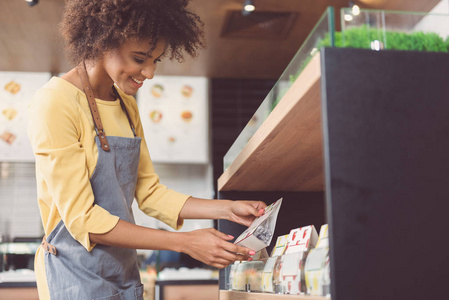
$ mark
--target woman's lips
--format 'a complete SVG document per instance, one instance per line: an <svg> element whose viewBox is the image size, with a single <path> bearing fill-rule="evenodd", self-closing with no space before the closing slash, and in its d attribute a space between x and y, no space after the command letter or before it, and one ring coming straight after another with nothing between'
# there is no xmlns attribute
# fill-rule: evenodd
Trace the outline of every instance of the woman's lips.
<svg viewBox="0 0 449 300"><path fill-rule="evenodd" d="M141 81L135 78L130 76L131 82L133 83L134 87L139 88L143 85L143 81Z"/></svg>

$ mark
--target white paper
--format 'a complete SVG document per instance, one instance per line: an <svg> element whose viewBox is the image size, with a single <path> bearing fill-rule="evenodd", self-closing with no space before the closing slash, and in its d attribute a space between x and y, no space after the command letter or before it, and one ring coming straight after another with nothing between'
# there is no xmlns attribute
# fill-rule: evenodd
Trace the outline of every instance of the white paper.
<svg viewBox="0 0 449 300"><path fill-rule="evenodd" d="M208 82L206 77L169 76L156 76L151 80L145 81L136 96L146 140L152 160L161 163L207 163L209 159L208 150Z"/></svg>
<svg viewBox="0 0 449 300"><path fill-rule="evenodd" d="M280 207L282 203L282 198L265 208L265 214L255 219L251 225L236 239L235 244L249 248L257 252L266 247L270 244L272 237L274 233L277 217ZM258 232L260 229L267 234L272 234L264 241L260 240L257 236Z"/></svg>

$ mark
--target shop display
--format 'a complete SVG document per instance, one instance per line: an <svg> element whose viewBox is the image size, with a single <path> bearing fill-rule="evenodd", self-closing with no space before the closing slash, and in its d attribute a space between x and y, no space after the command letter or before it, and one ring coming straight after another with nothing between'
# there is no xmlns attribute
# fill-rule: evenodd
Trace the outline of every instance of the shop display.
<svg viewBox="0 0 449 300"><path fill-rule="evenodd" d="M291 231L288 237L287 246L284 254L288 254L308 251L316 245L318 239L318 235L316 230L313 225L307 226L291 230Z"/></svg>
<svg viewBox="0 0 449 300"><path fill-rule="evenodd" d="M291 230L288 239L287 247L285 253L281 259L280 274L280 285L282 288L283 293L294 294L306 293L307 289L305 281L304 268L309 251L315 246L318 238L318 235L314 226L312 225Z"/></svg>
<svg viewBox="0 0 449 300"><path fill-rule="evenodd" d="M146 140L153 161L157 163L207 163L209 158L208 151L209 144L208 139L208 97L207 78L201 77L173 76L156 76L150 81L145 81L136 96Z"/></svg>
<svg viewBox="0 0 449 300"><path fill-rule="evenodd" d="M343 8L340 12L340 16L351 16L347 19L341 18L341 31L336 31L335 21L335 13L333 7L328 7L280 77L259 107L254 116L259 116L259 125L255 128L251 119L223 158L225 171L237 157L257 130L281 100L302 72L315 56L320 53L321 47L364 48L376 51L387 50L418 51L449 52L449 37L444 33L443 26L435 26L430 24L446 24L449 15L432 13L360 9L359 14L354 15L351 8ZM260 111L265 112L260 115Z"/></svg>
<svg viewBox="0 0 449 300"><path fill-rule="evenodd" d="M299 87L305 82L304 77L310 75L311 66L317 71L324 69L317 68L321 46L330 47L345 47L364 48L379 51L386 49L424 51L448 52L449 40L447 33L442 35L435 31L444 28L442 21L447 20L449 15L365 10L361 10L359 15L351 15L350 21L342 21L342 32L335 32L334 17L333 10L328 9L297 53L259 108L266 107L266 103L272 103L271 109L276 109L277 104L285 100L285 104L279 106L277 111L283 110L286 114L292 112L291 105L294 100L309 100L308 95L295 98L294 93L299 94ZM218 189L223 192L249 192L255 195L266 190L275 190L281 186L283 191L302 192L310 187L292 184L283 185L282 179L291 178L292 167L273 171L273 167L283 156L269 156L274 152L264 151L274 144L278 145L278 141L285 141L289 135L280 138L278 129L290 128L294 133L302 123L291 122L289 118L282 116L284 123L274 125L270 124L275 118L268 118L259 131L254 130L253 126L259 119L256 113L236 140L224 158L224 173ZM320 235L310 232L292 231L287 251L277 258L273 255L266 262L263 273L263 290L267 292L296 294L303 293L330 297L330 267L328 226L324 225L320 230ZM288 147L284 147L282 154L288 155L290 163L296 158L301 161L305 159L313 161L309 151L295 157ZM344 276L332 274L344 282L333 290L353 289L360 293L360 287L354 286ZM338 75L340 68L335 68L335 73L330 72L317 76L319 83ZM267 178L264 185L256 185L252 183L256 169L261 178ZM283 175L274 183L266 182L272 179L272 173ZM341 17L351 14L349 8L341 11ZM426 19L434 20L428 28L424 27ZM305 166L308 175L314 171L310 165ZM326 85L327 91L334 91L335 85ZM336 49L326 49L325 58L331 57L328 53ZM386 53L377 54L371 53L372 57L390 55ZM330 102L339 98L334 96L323 100ZM306 91L320 92L314 87ZM351 64L352 56L348 56L347 63ZM273 299L284 298L284 296L272 296ZM390 290L395 288L394 283L388 286ZM436 57L440 54L436 54L422 57ZM315 237L319 240L313 249ZM241 295L225 293L231 297ZM322 162L321 157L313 162ZM355 64L360 64L360 60L354 60ZM319 95L311 97L316 101ZM261 297L271 299L270 295ZM348 266L338 265L344 269ZM247 149L257 149L252 152ZM277 140L273 140L275 133ZM280 118L278 114L273 115Z"/></svg>
<svg viewBox="0 0 449 300"><path fill-rule="evenodd" d="M272 252L271 256L273 257L283 255L287 246L289 233L285 235L281 236L278 237L275 245Z"/></svg>
<svg viewBox="0 0 449 300"><path fill-rule="evenodd" d="M262 292L262 273L265 265L265 261L244 261L242 262L237 262L231 265L231 270L229 278L229 282L231 283L231 290L244 291Z"/></svg>
<svg viewBox="0 0 449 300"><path fill-rule="evenodd" d="M330 261L329 252L326 256L326 258L324 268L322 274L323 294L321 295L328 297L332 296L331 295L331 286L330 267Z"/></svg>
<svg viewBox="0 0 449 300"><path fill-rule="evenodd" d="M246 268L245 262L236 262L235 272L233 278L232 285L232 289L235 290L240 291L244 291L245 289L246 280L245 276L245 272L244 272Z"/></svg>
<svg viewBox="0 0 449 300"><path fill-rule="evenodd" d="M45 84L50 78L50 73L5 72L0 72L0 152L0 160L4 161L27 162L34 161L34 155L26 132L28 116L27 118L28 105L36 91Z"/></svg>
<svg viewBox="0 0 449 300"><path fill-rule="evenodd" d="M291 230L290 234L278 237L271 257L267 258L262 254L253 256L254 261L236 262L229 267L228 287L232 290L243 291L260 291L269 293L292 294L306 294L307 288L305 277L305 267L309 254L317 243L318 235L314 226L311 225ZM323 270L320 274L321 286L328 288L330 287L329 273L325 273L325 260L323 266ZM327 245L327 225L322 228L321 232L320 249L324 249Z"/></svg>
<svg viewBox="0 0 449 300"><path fill-rule="evenodd" d="M284 235L278 237L275 245L273 249L271 257L268 258L265 265L262 276L262 282L263 288L261 289L265 292L270 292L270 293L274 292L274 287L273 283L274 279L273 277L275 269L276 263L279 263L281 258L279 257L284 253L287 243L288 239L288 235Z"/></svg>
<svg viewBox="0 0 449 300"><path fill-rule="evenodd" d="M229 274L228 278L227 287L229 290L235 290L236 288L236 274L237 268L240 263L240 261L236 261L229 266L228 265Z"/></svg>
<svg viewBox="0 0 449 300"><path fill-rule="evenodd" d="M312 295L326 295L324 288L325 284L330 280L325 281L325 279L329 278L329 274L325 274L326 270L325 269L326 262L329 263L329 246L328 225L326 224L321 227L318 241L316 247L310 251L305 266L305 277L308 293Z"/></svg>
<svg viewBox="0 0 449 300"><path fill-rule="evenodd" d="M251 225L238 237L234 243L238 245L252 249L257 252L265 248L270 244L275 228L277 217L280 207L282 203L282 198L265 208L265 213L261 216L255 219Z"/></svg>

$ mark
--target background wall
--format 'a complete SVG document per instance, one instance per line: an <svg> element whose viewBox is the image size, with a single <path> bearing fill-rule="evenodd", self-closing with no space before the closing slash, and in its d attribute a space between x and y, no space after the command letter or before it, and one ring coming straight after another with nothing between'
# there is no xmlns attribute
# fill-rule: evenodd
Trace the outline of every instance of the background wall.
<svg viewBox="0 0 449 300"><path fill-rule="evenodd" d="M217 194L217 180L223 172L223 158L235 140L254 114L257 109L274 85L276 80L248 79L223 79L217 78L210 81L211 87L211 136L213 179L214 190Z"/></svg>
<svg viewBox="0 0 449 300"><path fill-rule="evenodd" d="M11 240L16 237L39 237L43 235L43 229L41 223L37 200L34 163L22 163L0 162L0 236L10 237ZM213 190L211 170L211 165L205 165L155 164L156 171L160 177L160 181L172 189L187 194L202 198L209 198L213 197ZM153 228L164 228L169 230L169 227L155 219L146 216L135 206L133 210L135 215L136 223ZM213 227L213 221L209 220L186 220L183 231L209 227Z"/></svg>
<svg viewBox="0 0 449 300"><path fill-rule="evenodd" d="M423 18L423 19L416 27L417 30L424 30L428 29L434 32L439 33L442 37L447 38L449 35L449 18L445 17L428 16ZM449 0L443 0L433 8L429 13L434 14L449 14Z"/></svg>

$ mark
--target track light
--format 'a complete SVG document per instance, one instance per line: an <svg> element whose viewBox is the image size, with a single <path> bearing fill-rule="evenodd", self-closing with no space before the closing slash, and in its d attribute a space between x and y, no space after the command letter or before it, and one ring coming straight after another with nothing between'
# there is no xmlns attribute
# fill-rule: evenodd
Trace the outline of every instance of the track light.
<svg viewBox="0 0 449 300"><path fill-rule="evenodd" d="M39 3L39 0L25 0L30 7L31 7Z"/></svg>
<svg viewBox="0 0 449 300"><path fill-rule="evenodd" d="M352 7L352 13L355 17L356 16L360 14L360 7L358 5L351 1L350 4L351 9Z"/></svg>
<svg viewBox="0 0 449 300"><path fill-rule="evenodd" d="M349 22L353 20L354 16L358 16L360 13L360 7L357 5L352 1L349 2L349 6L351 9L351 11L345 11L344 17L345 21Z"/></svg>
<svg viewBox="0 0 449 300"><path fill-rule="evenodd" d="M247 15L248 15L255 10L255 5L254 0L245 0L243 4L243 7L242 14L246 16Z"/></svg>

